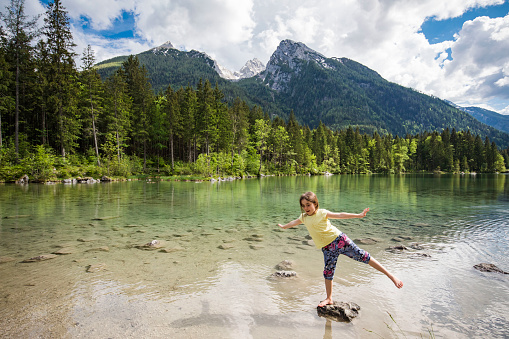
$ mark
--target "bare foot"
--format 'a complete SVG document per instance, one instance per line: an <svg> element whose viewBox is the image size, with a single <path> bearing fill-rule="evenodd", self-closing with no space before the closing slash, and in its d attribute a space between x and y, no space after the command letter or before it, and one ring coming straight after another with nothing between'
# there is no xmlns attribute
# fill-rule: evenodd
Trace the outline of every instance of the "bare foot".
<svg viewBox="0 0 509 339"><path fill-rule="evenodd" d="M318 307L323 307L327 305L332 305L333 303L332 299L326 299L322 301L318 304Z"/></svg>

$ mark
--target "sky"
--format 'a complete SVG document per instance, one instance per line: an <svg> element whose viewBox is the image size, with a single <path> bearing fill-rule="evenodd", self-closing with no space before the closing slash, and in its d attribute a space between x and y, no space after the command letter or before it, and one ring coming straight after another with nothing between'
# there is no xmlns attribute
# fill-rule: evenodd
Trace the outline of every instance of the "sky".
<svg viewBox="0 0 509 339"><path fill-rule="evenodd" d="M121 55L136 54L170 41L176 48L205 52L223 66L236 72L250 59L257 58L266 64L282 40L289 39L302 43L328 57L345 57L356 61L374 70L387 80L455 103L461 106L476 106L509 115L509 0L323 0L317 1L293 0L61 0L70 17L76 52L80 57L87 45L91 44L97 62ZM28 16L44 12L48 0L25 0L25 12ZM4 8L11 0L0 0L0 9Z"/></svg>

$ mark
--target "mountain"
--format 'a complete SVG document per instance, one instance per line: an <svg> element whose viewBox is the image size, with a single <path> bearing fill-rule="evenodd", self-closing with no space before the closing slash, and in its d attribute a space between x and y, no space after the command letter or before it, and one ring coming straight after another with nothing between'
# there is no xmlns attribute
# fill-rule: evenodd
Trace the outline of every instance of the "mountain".
<svg viewBox="0 0 509 339"><path fill-rule="evenodd" d="M321 122L333 129L342 129L350 126L359 128L361 132L371 133L376 131L381 134L389 133L402 136L428 131L448 129L467 130L496 142L499 147L509 147L509 135L480 122L468 114L442 100L390 82L382 78L378 73L359 63L346 58L329 58L311 49L302 43L289 40L283 40L272 55L266 67L254 60L246 64L244 71L232 72L225 69L205 53L196 51L180 51L168 43L137 55L141 64L145 65L156 93L163 91L170 83L173 89L190 85L195 86L201 79L210 81L212 85L216 84L225 94L225 100L232 101L238 96L250 105L257 105L273 117L278 116L286 120L292 110L300 123L315 128ZM108 60L98 64L97 69L103 78L114 72L128 56Z"/></svg>
<svg viewBox="0 0 509 339"><path fill-rule="evenodd" d="M486 124L504 132L509 133L509 116L500 114L493 111L477 107L462 107L458 108L471 115L478 120Z"/></svg>

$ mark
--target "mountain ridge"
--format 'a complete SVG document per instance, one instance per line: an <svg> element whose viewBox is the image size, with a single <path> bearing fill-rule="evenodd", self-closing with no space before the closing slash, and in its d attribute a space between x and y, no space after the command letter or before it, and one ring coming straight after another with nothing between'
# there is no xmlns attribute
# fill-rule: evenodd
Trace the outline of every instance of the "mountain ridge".
<svg viewBox="0 0 509 339"><path fill-rule="evenodd" d="M164 90L169 84L173 87L196 85L200 79L207 80L218 85L225 94L226 100L232 102L238 96L251 106L258 105L272 117L278 116L286 120L292 110L301 124L314 128L323 123L335 130L351 127L355 127L366 133L394 134L402 136L435 130L440 131L445 129L468 130L484 137L488 137L502 147L509 147L509 135L480 122L468 114L440 99L426 95L383 79L377 72L355 61L346 58L328 57L311 49L302 43L283 39L272 55L263 71L244 74L256 74L249 77L227 80L218 73L219 64L205 53L196 51L179 51L167 42L167 48L162 47L138 54L141 63L146 66L154 88L156 92ZM102 77L108 76L103 68ZM227 73L223 67L223 76Z"/></svg>

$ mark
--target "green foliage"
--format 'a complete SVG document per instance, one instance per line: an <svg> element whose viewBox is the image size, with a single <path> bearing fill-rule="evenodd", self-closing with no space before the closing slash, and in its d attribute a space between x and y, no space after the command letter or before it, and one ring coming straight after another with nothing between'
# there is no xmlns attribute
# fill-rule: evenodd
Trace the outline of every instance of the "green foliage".
<svg viewBox="0 0 509 339"><path fill-rule="evenodd" d="M34 147L33 153L24 158L21 162L21 165L24 171L26 171L31 181L36 181L43 182L51 179L56 178L54 167L55 157L52 150L40 145Z"/></svg>
<svg viewBox="0 0 509 339"><path fill-rule="evenodd" d="M443 102L385 81L376 72L348 59L326 59L329 69L312 62L298 62L299 71L283 65L280 70L292 76L290 82L276 91L272 89L273 79L262 80L256 77L235 82L222 80L213 69L213 61L202 53L157 49L135 56L119 57L93 68L93 51L88 47L83 55L84 69L79 73L74 64L75 52L68 16L60 0L55 0L47 6L43 38L32 48L25 44L16 49L5 38L0 46L0 180L13 181L25 174L38 181L90 176L98 178L104 175L124 177L154 174L188 178L194 175L205 177L239 176L248 174L395 173L419 171L476 172L502 172L509 166L508 150L499 151L497 145L509 145L508 135L497 133ZM24 92L18 107L15 100L18 83L14 79L16 50L20 52ZM460 126L463 131L449 130L446 126Z"/></svg>

